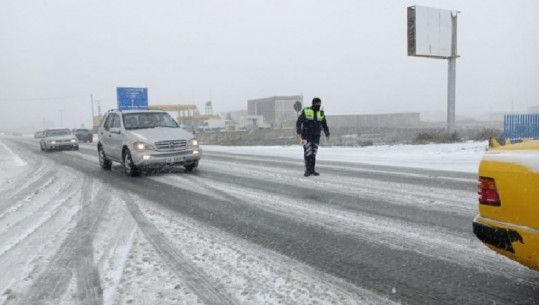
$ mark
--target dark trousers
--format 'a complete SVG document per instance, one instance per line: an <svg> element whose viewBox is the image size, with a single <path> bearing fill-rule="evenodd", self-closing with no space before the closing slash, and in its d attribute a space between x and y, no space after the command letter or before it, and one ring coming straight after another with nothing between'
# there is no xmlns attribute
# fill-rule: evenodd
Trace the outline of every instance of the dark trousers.
<svg viewBox="0 0 539 305"><path fill-rule="evenodd" d="M311 137L307 137L304 139L308 142L303 146L304 152L304 157L306 169L306 171L311 173L315 172L316 157L317 151L319 146L320 136L313 136Z"/></svg>

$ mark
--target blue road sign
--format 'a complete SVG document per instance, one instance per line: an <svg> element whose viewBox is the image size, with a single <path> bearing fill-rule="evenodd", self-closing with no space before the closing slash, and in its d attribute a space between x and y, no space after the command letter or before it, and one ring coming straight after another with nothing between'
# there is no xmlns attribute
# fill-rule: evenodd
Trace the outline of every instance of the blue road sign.
<svg viewBox="0 0 539 305"><path fill-rule="evenodd" d="M296 101L293 106L295 111L298 112L300 112L302 109L302 103L300 101Z"/></svg>
<svg viewBox="0 0 539 305"><path fill-rule="evenodd" d="M147 88L137 88L121 87L117 87L117 101L119 110L133 110L148 109L148 99Z"/></svg>

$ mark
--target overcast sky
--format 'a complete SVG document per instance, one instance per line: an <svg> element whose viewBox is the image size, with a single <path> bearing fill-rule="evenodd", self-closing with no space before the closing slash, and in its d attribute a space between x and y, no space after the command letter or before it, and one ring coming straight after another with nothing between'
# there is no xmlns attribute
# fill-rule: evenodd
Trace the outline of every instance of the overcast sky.
<svg viewBox="0 0 539 305"><path fill-rule="evenodd" d="M61 116L65 127L91 126L91 93L95 101L100 100L103 110L116 107L116 87L148 87L149 104L197 104L202 113L210 94L215 112L247 109L247 100L271 96L303 94L305 101L320 96L327 113L371 113L398 112L445 113L447 100L447 60L407 57L406 7L420 5L461 11L458 18L458 42L456 116L482 112L526 112L528 107L539 104L539 0L419 0L415 1L401 0L264 0L1 0L0 5L0 130L51 120L59 127Z"/></svg>

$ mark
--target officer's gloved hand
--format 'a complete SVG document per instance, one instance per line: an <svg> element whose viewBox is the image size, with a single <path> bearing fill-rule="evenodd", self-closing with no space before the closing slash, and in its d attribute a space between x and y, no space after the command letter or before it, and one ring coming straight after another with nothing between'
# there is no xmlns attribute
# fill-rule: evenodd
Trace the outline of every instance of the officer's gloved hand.
<svg viewBox="0 0 539 305"><path fill-rule="evenodd" d="M301 134L297 134L297 138L299 142L299 144L303 146L304 145L306 144L306 140L302 139L302 138Z"/></svg>

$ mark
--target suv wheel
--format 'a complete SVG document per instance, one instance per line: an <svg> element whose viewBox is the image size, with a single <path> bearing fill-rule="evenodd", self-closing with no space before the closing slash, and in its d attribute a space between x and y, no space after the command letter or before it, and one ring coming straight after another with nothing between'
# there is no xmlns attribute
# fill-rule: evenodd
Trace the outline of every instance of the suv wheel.
<svg viewBox="0 0 539 305"><path fill-rule="evenodd" d="M112 162L108 159L107 159L101 146L98 146L99 163L100 163L101 168L108 170L111 169Z"/></svg>
<svg viewBox="0 0 539 305"><path fill-rule="evenodd" d="M187 165L184 166L186 171L188 172L192 172L196 167L197 169L198 163L199 162L194 162L194 163Z"/></svg>
<svg viewBox="0 0 539 305"><path fill-rule="evenodd" d="M133 162L129 149L125 149L123 153L123 164L124 170L126 174L132 177L138 176L140 174L140 170L137 168Z"/></svg>

